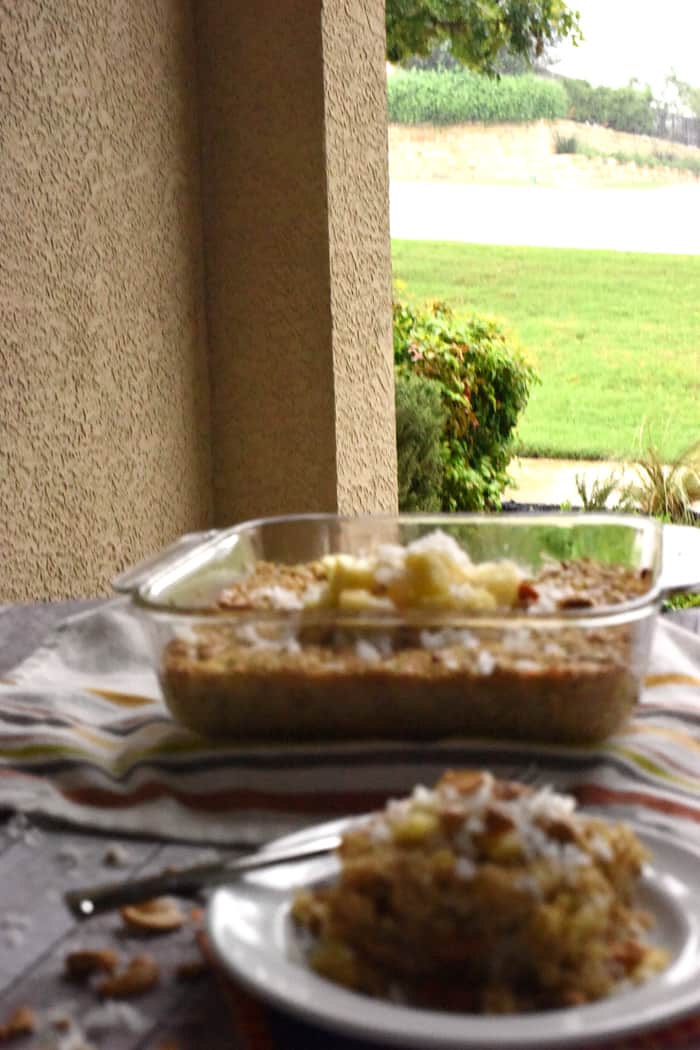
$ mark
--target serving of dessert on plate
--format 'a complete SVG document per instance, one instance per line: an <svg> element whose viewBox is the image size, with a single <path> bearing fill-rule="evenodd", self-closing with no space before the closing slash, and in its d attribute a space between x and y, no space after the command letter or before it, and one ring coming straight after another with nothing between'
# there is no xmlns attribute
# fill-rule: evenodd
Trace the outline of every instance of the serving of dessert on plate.
<svg viewBox="0 0 700 1050"><path fill-rule="evenodd" d="M529 1050L594 1045L667 1025L700 1010L700 850L696 844L632 818L622 824L611 810L579 810L574 799L551 788L543 766L527 775L530 785L480 768L446 771L431 788L419 784L374 812L306 828L271 844L288 855L328 836L341 841L335 852L253 872L214 891L207 907L207 931L218 960L235 979L273 1005L330 1030L414 1050Z"/></svg>
<svg viewBox="0 0 700 1050"><path fill-rule="evenodd" d="M591 521L589 516L552 517L536 522L513 517L444 515L424 520L407 515L391 519L275 519L234 529L225 537L228 562L210 545L203 560L179 575L180 594L197 592L200 606L182 605L166 590L153 588L139 604L155 637L159 674L168 706L179 721L204 735L290 739L425 738L459 735L584 742L602 739L620 728L636 704L658 601L654 590L658 536L652 523L634 519ZM294 542L284 546L284 534L294 524Z"/></svg>
<svg viewBox="0 0 700 1050"><path fill-rule="evenodd" d="M433 788L420 787L345 832L339 852L340 872L331 882L297 892L291 913L296 924L309 933L308 963L316 972L345 987L396 1003L475 1014L505 1014L578 1006L599 1000L659 972L668 964L669 954L649 941L650 916L635 905L635 895L647 851L629 826L580 813L572 797L498 778L485 771L447 771Z"/></svg>

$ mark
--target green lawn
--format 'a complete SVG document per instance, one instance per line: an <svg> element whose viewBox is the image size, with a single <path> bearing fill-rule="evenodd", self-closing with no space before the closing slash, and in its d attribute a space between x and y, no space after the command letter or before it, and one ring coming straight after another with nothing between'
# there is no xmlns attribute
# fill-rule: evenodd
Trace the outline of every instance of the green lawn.
<svg viewBox="0 0 700 1050"><path fill-rule="evenodd" d="M416 303L437 299L445 300L460 314L480 313L498 317L513 335L542 380L533 392L518 429L520 453L556 457L625 457L652 443L666 457L673 457L700 437L700 257L585 250L487 246L438 242L393 241L393 266L397 297Z"/></svg>

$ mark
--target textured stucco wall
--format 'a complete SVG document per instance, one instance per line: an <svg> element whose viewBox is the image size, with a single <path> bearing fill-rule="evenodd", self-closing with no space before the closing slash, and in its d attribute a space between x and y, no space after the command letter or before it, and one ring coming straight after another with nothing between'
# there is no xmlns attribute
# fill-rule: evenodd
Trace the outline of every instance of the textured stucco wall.
<svg viewBox="0 0 700 1050"><path fill-rule="evenodd" d="M0 478L0 600L77 596L104 593L114 572L182 532L208 524L210 517L209 411L201 262L194 38L190 0L25 0L2 5L0 40Z"/></svg>
<svg viewBox="0 0 700 1050"><path fill-rule="evenodd" d="M340 512L396 510L397 480L391 306L391 251L390 247L386 79L385 8L383 0L326 0L323 5L324 91L328 198L331 311L336 421L337 495Z"/></svg>
<svg viewBox="0 0 700 1050"><path fill-rule="evenodd" d="M396 479L391 334L383 0L199 0L197 10L204 223L211 372L215 517L218 525L253 516L315 510L394 509L396 502Z"/></svg>

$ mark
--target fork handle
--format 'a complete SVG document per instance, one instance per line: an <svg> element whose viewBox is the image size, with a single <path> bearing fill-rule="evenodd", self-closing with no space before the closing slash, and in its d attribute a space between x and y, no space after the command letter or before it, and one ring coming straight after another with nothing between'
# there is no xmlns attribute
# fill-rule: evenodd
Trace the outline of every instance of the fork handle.
<svg viewBox="0 0 700 1050"><path fill-rule="evenodd" d="M310 858L330 853L339 845L340 835L330 834L319 838L310 839L303 843L282 848L266 848L236 859L168 871L139 879L113 882L68 891L64 896L64 903L75 918L83 920L114 909L169 894L192 896L207 887L222 884L248 872L276 865Z"/></svg>

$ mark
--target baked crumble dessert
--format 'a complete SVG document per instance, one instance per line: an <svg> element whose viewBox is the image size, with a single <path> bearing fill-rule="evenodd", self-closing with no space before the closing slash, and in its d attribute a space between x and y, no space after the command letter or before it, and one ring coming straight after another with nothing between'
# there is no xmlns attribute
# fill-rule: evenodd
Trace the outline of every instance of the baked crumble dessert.
<svg viewBox="0 0 700 1050"><path fill-rule="evenodd" d="M298 893L291 913L296 924L311 935L309 962L319 974L359 992L426 1007L480 1013L511 1013L579 1005L606 997L626 984L641 981L668 965L668 953L648 942L649 916L634 906L634 894L647 853L631 828L577 812L574 800L547 787L535 789L479 771L446 772L434 788L416 787L410 797L388 803L385 809L346 831L339 849L340 872L334 883Z"/></svg>
<svg viewBox="0 0 700 1050"><path fill-rule="evenodd" d="M635 704L638 688L634 634L627 625L581 624L582 614L632 599L648 590L646 575L630 568L587 560L557 561L546 558L533 574L509 560L474 563L454 538L438 529L405 546L382 543L366 558L336 553L306 564L288 565L262 561L219 593L220 616L201 621L190 635L173 640L165 649L161 677L168 704L178 719L203 734L285 738L430 737L459 734L592 742L616 731Z"/></svg>

